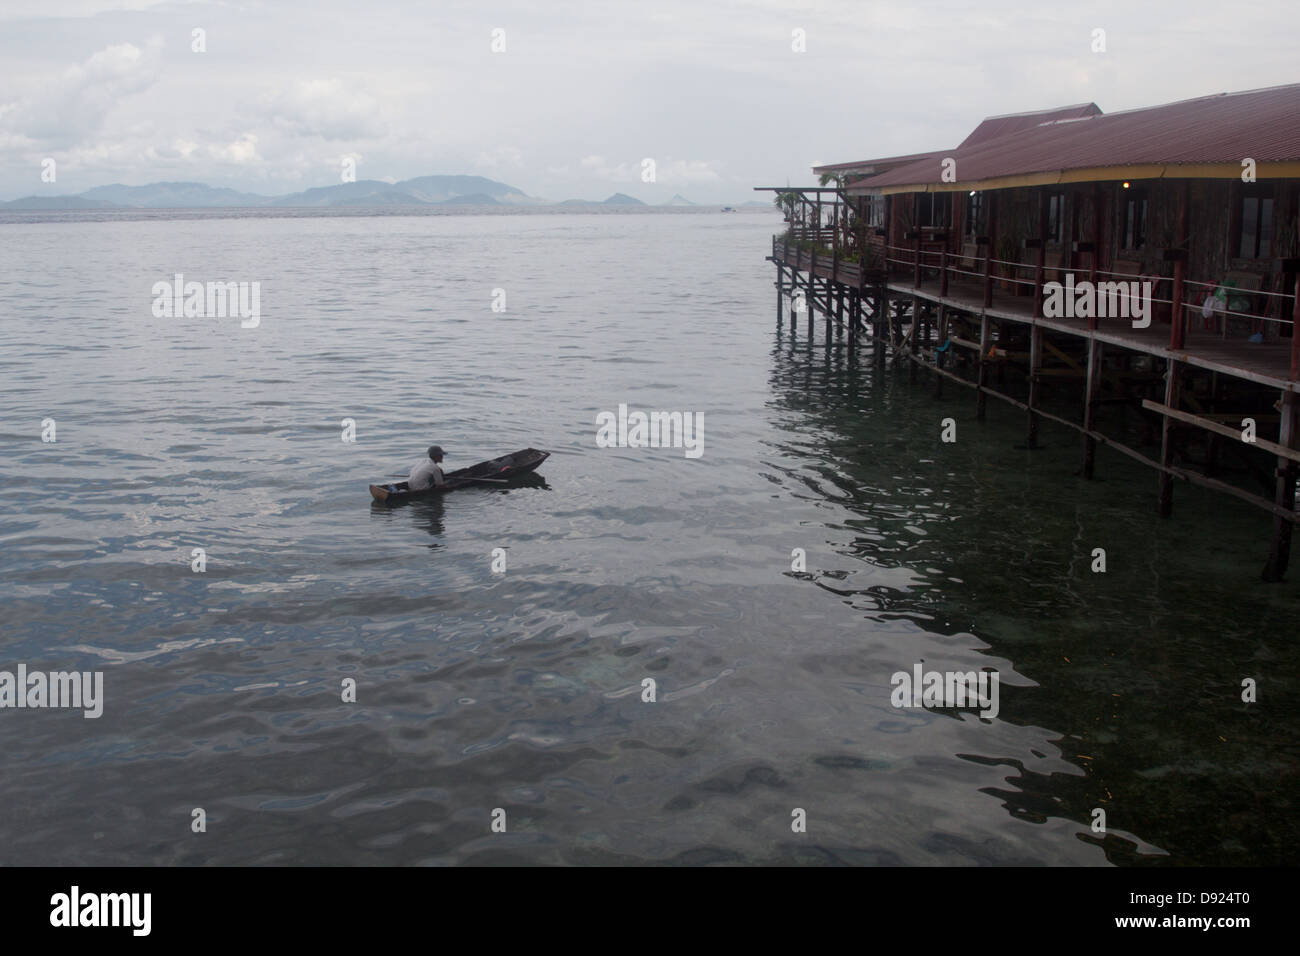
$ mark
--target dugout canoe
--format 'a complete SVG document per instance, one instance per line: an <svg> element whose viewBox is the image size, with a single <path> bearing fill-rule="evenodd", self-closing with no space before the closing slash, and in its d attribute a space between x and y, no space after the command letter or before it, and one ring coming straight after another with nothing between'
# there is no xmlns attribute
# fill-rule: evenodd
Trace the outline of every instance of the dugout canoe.
<svg viewBox="0 0 1300 956"><path fill-rule="evenodd" d="M484 488L492 487L505 480L534 471L549 457L550 452L529 448L465 468L445 473L445 485L418 491L411 491L406 481L391 482L383 484L370 484L369 489L374 500L390 505L447 492L469 486Z"/></svg>

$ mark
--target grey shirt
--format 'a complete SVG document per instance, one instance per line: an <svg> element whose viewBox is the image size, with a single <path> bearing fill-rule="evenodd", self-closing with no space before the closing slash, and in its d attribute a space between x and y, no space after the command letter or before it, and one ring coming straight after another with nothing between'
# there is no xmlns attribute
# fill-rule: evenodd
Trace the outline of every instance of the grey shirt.
<svg viewBox="0 0 1300 956"><path fill-rule="evenodd" d="M408 479L408 487L414 491L424 490L434 485L439 485L445 483L441 467L430 459L426 458L411 469Z"/></svg>

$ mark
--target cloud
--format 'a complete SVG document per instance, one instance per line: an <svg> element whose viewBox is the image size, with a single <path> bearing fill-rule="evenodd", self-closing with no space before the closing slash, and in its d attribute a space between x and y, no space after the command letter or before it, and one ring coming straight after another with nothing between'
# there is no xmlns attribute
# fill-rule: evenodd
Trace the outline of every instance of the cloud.
<svg viewBox="0 0 1300 956"><path fill-rule="evenodd" d="M213 156L217 161L234 165L249 165L262 162L257 152L258 137L251 133L244 133L231 143L216 148L213 152Z"/></svg>
<svg viewBox="0 0 1300 956"><path fill-rule="evenodd" d="M521 169L525 166L520 148L512 146L503 146L492 150L479 153L476 162L479 167L492 170L507 169Z"/></svg>
<svg viewBox="0 0 1300 956"><path fill-rule="evenodd" d="M675 159L670 156L661 158L651 157L611 164L600 155L590 155L579 159L579 165L588 175L614 183L644 183L643 171L648 168L647 161L654 161L655 183L671 185L685 185L722 182L722 178L719 169L723 164L717 161Z"/></svg>
<svg viewBox="0 0 1300 956"><path fill-rule="evenodd" d="M313 136L335 141L364 139L383 135L386 130L378 100L353 81L330 78L297 81L274 94L263 98L257 109L277 128L291 134Z"/></svg>
<svg viewBox="0 0 1300 956"><path fill-rule="evenodd" d="M157 64L164 41L154 36L142 47L129 43L112 45L100 50L81 63L67 68L59 74L35 79L12 101L0 108L0 136L19 137L43 148L70 148L87 141L103 128L109 116L125 100L153 86L157 80Z"/></svg>

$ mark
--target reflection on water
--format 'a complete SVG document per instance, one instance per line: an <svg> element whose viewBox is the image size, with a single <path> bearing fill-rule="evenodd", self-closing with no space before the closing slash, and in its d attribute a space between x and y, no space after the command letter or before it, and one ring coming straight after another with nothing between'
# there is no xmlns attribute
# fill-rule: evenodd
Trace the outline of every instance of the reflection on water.
<svg viewBox="0 0 1300 956"><path fill-rule="evenodd" d="M805 327L778 335L772 354L774 406L795 417L779 482L839 512L824 522L835 554L853 563L808 577L874 622L907 621L931 633L987 645L983 653L1014 663L1014 673L1005 671L1001 719L1050 731L1042 738L1062 760L1054 769L982 747L964 759L1012 769L1002 785L983 788L1015 818L1041 824L1062 816L1087 826L1104 809L1109 833L1080 832L1077 839L1102 847L1111 862L1293 863L1296 825L1287 809L1297 782L1295 711L1242 703L1242 679L1268 680L1281 700L1295 699L1295 589L1262 586L1254 576L1269 523L1210 494L1180 487L1176 521L1155 518L1154 476L1119 456L1107 457L1098 482L1077 476L1078 450L1069 433L1051 434L1046 452L1024 449L1022 414L992 407L986 424L975 421L973 392L951 387L937 400L931 378L873 367L869 354L808 342ZM884 567L902 575L896 585L852 584ZM954 416L961 436L955 445L939 442L939 421ZM1092 548L1105 547L1109 567L1104 575L1090 571Z"/></svg>
<svg viewBox="0 0 1300 956"><path fill-rule="evenodd" d="M1082 865L1293 862L1297 834L1288 807L1296 782L1296 589L1256 583L1267 522L1235 503L1179 487L1173 521L1154 518L1153 476L1102 449L1095 482L1080 480L1074 439L1043 426L1044 451L1026 453L1020 416L996 405L977 423L971 393L871 363L870 353L773 327L767 217L529 215L116 221L4 226L0 322L0 643L10 664L106 672L103 718L53 711L0 711L0 861L93 864L785 863ZM553 451L539 475L389 507L368 502L366 486L422 452L431 433L464 464L530 446ZM262 281L264 320L253 336L211 320L154 320L151 283L176 272ZM998 670L1000 715L891 707L891 675L921 662L927 670ZM706 452L595 447L595 416L619 405L702 412ZM510 288L510 313L491 314L488 290ZM192 840L190 811L207 810L209 833ZM42 418L58 419L58 444L39 442ZM1260 703L1239 701L1244 677L1259 681ZM939 442L941 418L957 419L958 442ZM339 442L340 418L357 421L357 442ZM1107 549L1107 573L1090 572L1094 547ZM490 832L493 809L507 811L507 833ZM190 570L194 547L206 549L206 572ZM807 811L807 833L790 829L795 808ZM1106 834L1091 831L1095 809L1106 810ZM356 703L341 700L343 680L356 680Z"/></svg>

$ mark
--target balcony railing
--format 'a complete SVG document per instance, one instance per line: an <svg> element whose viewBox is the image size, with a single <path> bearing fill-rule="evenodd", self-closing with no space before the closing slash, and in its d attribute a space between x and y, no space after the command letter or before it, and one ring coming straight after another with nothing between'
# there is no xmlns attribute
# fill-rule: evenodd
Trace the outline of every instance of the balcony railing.
<svg viewBox="0 0 1300 956"><path fill-rule="evenodd" d="M1172 276L1099 268L1090 244L1080 242L1072 254L1083 261L1072 267L1045 263L1041 245L1033 263L993 257L987 238L977 243L975 254L924 247L939 240L914 232L911 245L873 244L882 260L865 272L857 261L845 261L834 247L834 229L794 229L785 236L773 236L773 258L803 271L856 286L882 281L935 291L945 299L957 291L974 292L988 308L997 300L1005 307L1018 300L1029 314L1043 317L1047 283L1064 281L1071 272L1075 282L1108 283L1151 282L1149 295L1140 290L1129 312L1140 311L1152 317L1152 326L1167 322L1170 326L1169 348L1184 351L1188 328L1228 337L1260 336L1255 341L1273 341L1291 336L1291 381L1300 380L1300 338L1295 332L1300 316L1300 277L1293 288L1235 288L1221 281L1200 281L1186 278L1177 254L1166 255L1176 264ZM1089 329L1100 328L1096 314L1088 318ZM1215 298L1208 308L1204 303L1209 297ZM1177 312L1182 321L1170 321Z"/></svg>

